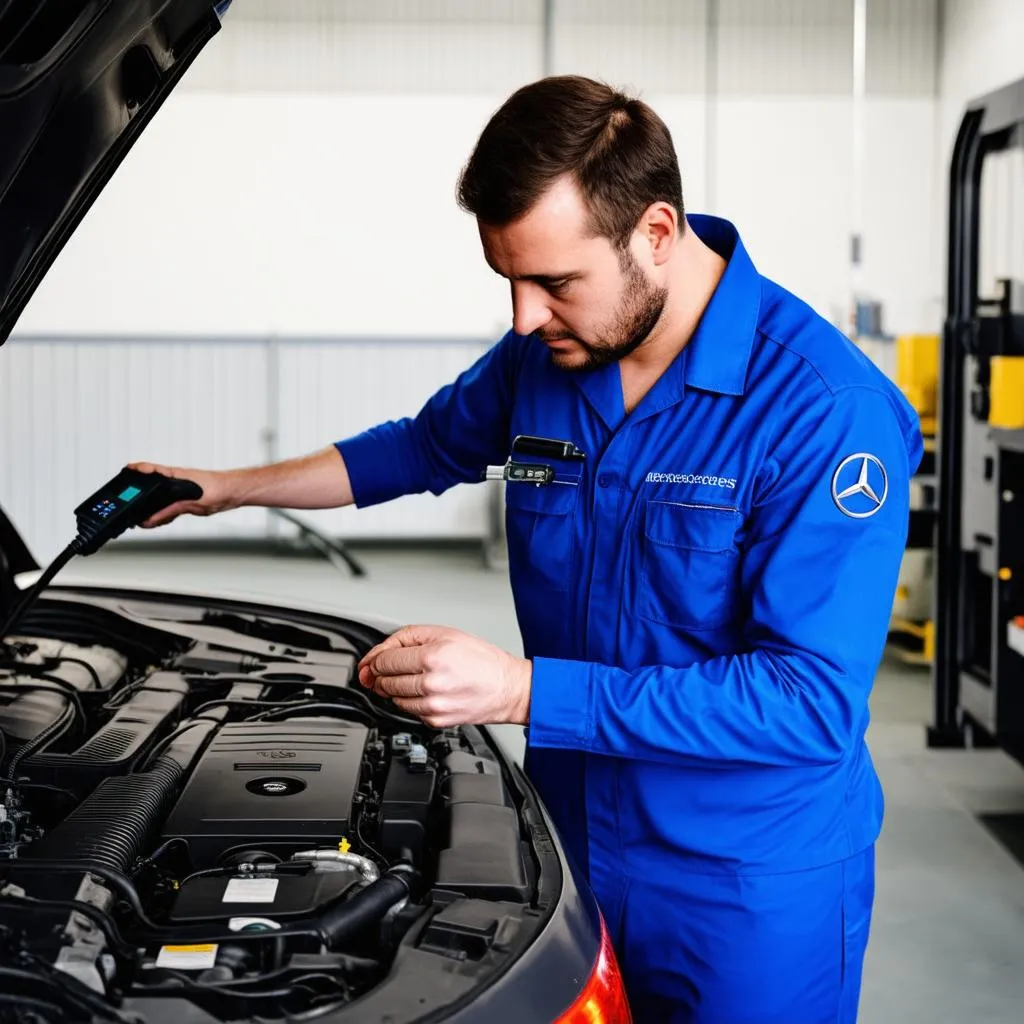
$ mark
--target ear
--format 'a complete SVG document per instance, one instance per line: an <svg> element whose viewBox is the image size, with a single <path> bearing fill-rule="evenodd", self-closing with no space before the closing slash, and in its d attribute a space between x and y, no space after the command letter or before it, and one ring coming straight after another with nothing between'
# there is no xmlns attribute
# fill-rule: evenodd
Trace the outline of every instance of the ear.
<svg viewBox="0 0 1024 1024"><path fill-rule="evenodd" d="M672 253L678 236L678 216L676 210L666 202L657 202L650 205L640 219L639 230L650 246L652 259L655 266L663 265Z"/></svg>

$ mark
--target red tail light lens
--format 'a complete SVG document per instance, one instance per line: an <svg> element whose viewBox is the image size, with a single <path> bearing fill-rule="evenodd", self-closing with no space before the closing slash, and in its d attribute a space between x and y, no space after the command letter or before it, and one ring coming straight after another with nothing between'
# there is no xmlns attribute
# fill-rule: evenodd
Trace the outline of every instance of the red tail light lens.
<svg viewBox="0 0 1024 1024"><path fill-rule="evenodd" d="M620 969L606 928L602 919L601 924L601 943L599 953L591 974L578 998L566 1012L558 1018L556 1024L633 1024Z"/></svg>

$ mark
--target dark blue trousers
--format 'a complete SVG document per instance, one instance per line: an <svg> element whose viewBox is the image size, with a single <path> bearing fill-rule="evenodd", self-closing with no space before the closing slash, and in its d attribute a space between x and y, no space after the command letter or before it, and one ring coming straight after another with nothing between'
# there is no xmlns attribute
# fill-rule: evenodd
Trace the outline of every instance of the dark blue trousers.
<svg viewBox="0 0 1024 1024"><path fill-rule="evenodd" d="M610 907L601 899L623 969L636 1024L855 1024L874 893L874 847L845 861L813 870L775 875L678 874L669 879L625 879Z"/></svg>

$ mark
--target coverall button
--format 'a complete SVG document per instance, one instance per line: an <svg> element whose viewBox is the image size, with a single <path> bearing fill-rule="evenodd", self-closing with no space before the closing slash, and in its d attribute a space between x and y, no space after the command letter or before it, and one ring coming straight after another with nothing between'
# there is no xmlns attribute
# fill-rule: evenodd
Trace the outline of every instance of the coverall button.
<svg viewBox="0 0 1024 1024"><path fill-rule="evenodd" d="M608 487L613 485L615 479L613 475L608 473L601 473L598 478L598 485L601 487Z"/></svg>

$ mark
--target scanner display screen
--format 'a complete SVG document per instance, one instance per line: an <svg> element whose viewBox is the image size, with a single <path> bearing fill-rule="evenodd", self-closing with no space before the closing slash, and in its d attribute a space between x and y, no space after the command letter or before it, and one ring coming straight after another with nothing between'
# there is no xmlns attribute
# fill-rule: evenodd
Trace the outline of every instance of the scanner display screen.
<svg viewBox="0 0 1024 1024"><path fill-rule="evenodd" d="M133 485L128 485L115 496L100 495L89 510L96 519L107 520L126 505L138 497L143 493L142 489Z"/></svg>

